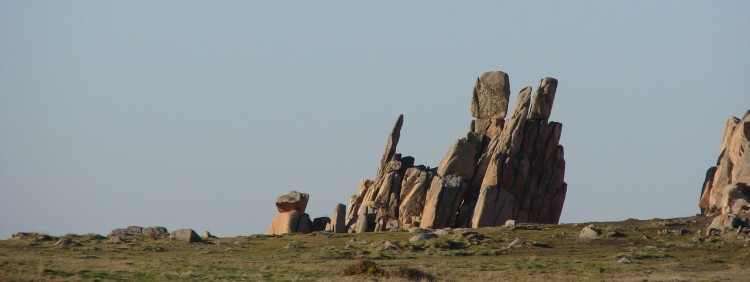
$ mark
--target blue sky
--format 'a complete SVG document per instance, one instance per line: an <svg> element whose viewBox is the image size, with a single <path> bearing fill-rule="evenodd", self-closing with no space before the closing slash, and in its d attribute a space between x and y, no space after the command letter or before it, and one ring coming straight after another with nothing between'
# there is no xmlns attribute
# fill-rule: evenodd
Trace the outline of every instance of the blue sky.
<svg viewBox="0 0 750 282"><path fill-rule="evenodd" d="M746 75L750 72L749 1L694 1L458 2L446 4L423 1L363 3L347 1L326 2L176 1L0 1L0 239L20 230L55 234L96 232L105 234L111 229L132 225L209 230L220 237L264 233L276 211L273 203L278 196L294 189L311 194L308 210L312 217L330 215L337 202L347 204L360 179L373 177L390 128L399 113L406 115L398 152L416 157L417 163L436 166L454 140L466 134L470 121L470 97L474 81L483 71L500 70L509 73L513 99L524 86L536 87L540 78L551 75L560 81L551 120L562 122L569 189L561 222L575 222L691 216L699 212L697 203L706 169L716 162L725 120L732 115L741 116L750 106Z"/></svg>

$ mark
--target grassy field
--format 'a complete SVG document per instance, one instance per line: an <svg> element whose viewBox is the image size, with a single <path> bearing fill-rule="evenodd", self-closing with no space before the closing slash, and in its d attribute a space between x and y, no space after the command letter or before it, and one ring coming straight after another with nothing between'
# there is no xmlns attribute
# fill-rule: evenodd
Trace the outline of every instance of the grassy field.
<svg viewBox="0 0 750 282"><path fill-rule="evenodd" d="M699 217L673 219L633 220L593 223L604 232L597 240L582 240L578 238L579 231L588 224L541 225L487 228L459 231L433 239L412 243L408 239L418 234L403 232L356 234L315 233L275 236L255 235L244 237L218 238L202 243L188 243L167 239L146 239L123 243L113 243L100 235L92 234L57 237L0 241L0 281L63 280L109 281L216 280L239 281L356 281L368 280L407 281L411 280L434 281L551 281L610 280L627 281L750 281L750 240L733 235L724 237L708 237L699 232L706 227L706 219ZM78 244L56 246L55 242L64 237Z"/></svg>

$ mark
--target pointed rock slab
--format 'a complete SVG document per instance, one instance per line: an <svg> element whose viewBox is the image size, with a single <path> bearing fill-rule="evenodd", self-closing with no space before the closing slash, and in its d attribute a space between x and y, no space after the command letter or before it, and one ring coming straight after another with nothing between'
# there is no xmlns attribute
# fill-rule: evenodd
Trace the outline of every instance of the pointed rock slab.
<svg viewBox="0 0 750 282"><path fill-rule="evenodd" d="M483 119L491 119L489 118L502 119L506 117L510 92L509 78L506 73L499 71L484 72L477 80L473 92L471 108L472 117Z"/></svg>
<svg viewBox="0 0 750 282"><path fill-rule="evenodd" d="M380 162L380 166L379 167L376 175L376 179L378 179L385 173L384 170L388 162L392 160L396 152L396 150L400 137L400 131L402 127L403 123L403 114L400 114L397 119L393 126L392 130L388 138L387 144Z"/></svg>
<svg viewBox="0 0 750 282"><path fill-rule="evenodd" d="M274 217L268 231L268 235L275 235L291 233L308 233L312 232L312 223L308 214L295 210L290 210L292 211L280 213Z"/></svg>
<svg viewBox="0 0 750 282"><path fill-rule="evenodd" d="M528 119L533 120L542 120L547 121L551 114L558 82L556 79L550 77L546 77L540 80L537 90L532 100Z"/></svg>
<svg viewBox="0 0 750 282"><path fill-rule="evenodd" d="M444 177L434 176L429 190L427 193L424 210L421 218L420 227L427 228L439 228L452 227L456 219L458 210L468 189L468 185L464 183L462 177L458 176L451 175Z"/></svg>
<svg viewBox="0 0 750 282"><path fill-rule="evenodd" d="M309 199L309 195L305 193L301 193L296 191L291 191L289 194L280 196L276 201L276 205L277 209L280 213L284 212L288 212L294 210L304 213Z"/></svg>

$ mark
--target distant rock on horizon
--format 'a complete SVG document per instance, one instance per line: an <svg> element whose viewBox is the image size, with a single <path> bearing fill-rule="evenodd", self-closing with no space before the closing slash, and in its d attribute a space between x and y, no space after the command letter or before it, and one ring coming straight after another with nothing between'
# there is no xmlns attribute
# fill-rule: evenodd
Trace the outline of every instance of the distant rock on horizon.
<svg viewBox="0 0 750 282"><path fill-rule="evenodd" d="M397 119L390 134L374 180L361 180L357 194L351 197L345 221L350 232L382 231L399 228L404 229L415 226L430 228L502 226L508 219L522 223L558 223L568 186L564 181L565 164L563 147L559 143L563 124L548 121L555 97L558 80L549 77L541 79L533 97L531 86L520 91L515 109L510 118L506 120L510 91L508 74L500 71L485 72L476 80L471 99L471 112L473 119L466 137L457 140L453 143L437 168L414 164L414 158L396 153L404 118L401 114Z"/></svg>

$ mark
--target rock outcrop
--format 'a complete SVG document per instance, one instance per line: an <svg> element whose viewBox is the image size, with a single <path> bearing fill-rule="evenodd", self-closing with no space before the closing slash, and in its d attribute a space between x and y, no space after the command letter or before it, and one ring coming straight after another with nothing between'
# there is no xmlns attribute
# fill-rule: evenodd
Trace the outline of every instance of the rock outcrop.
<svg viewBox="0 0 750 282"><path fill-rule="evenodd" d="M702 214L708 216L716 216L707 230L708 234L714 231L719 234L734 228L743 228L750 223L750 175L750 133L750 110L748 110L742 119L730 117L725 126L719 157L716 166L709 168L706 175L699 204Z"/></svg>
<svg viewBox="0 0 750 282"><path fill-rule="evenodd" d="M280 196L277 200L276 205L279 214L274 217L268 231L269 234L274 235L290 233L308 233L312 232L312 222L308 214L304 213L309 199L309 195L305 193L301 193L296 191L291 191L289 194Z"/></svg>
<svg viewBox="0 0 750 282"><path fill-rule="evenodd" d="M565 165L563 148L559 143L562 127L560 123L549 121L558 83L554 78L543 78L533 96L531 87L526 87L520 93L511 119L505 120L508 109L510 86L508 75L503 72L495 71L482 74L477 80L472 94L471 107L472 121L467 135L453 143L437 168L414 164L414 158L396 153L404 115L398 117L391 131L374 180L362 180L356 195L352 196L345 222L350 232L382 231L395 228L407 229L414 226L431 228L499 226L510 220L539 223L558 223L567 188L564 178Z"/></svg>

